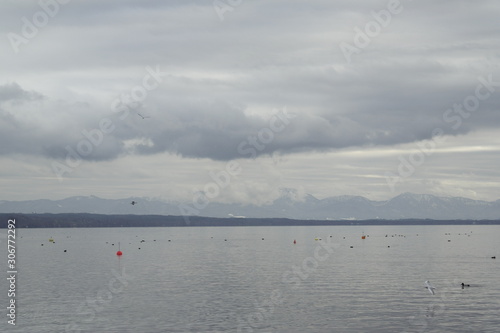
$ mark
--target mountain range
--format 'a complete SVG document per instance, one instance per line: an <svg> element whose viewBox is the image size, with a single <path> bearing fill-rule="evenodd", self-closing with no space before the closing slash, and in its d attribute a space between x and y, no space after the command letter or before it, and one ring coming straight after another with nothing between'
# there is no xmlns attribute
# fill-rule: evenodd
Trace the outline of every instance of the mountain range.
<svg viewBox="0 0 500 333"><path fill-rule="evenodd" d="M361 196L339 196L320 199L308 194L300 197L295 189L281 189L281 195L271 203L259 206L255 205L232 204L209 202L202 206L195 207L193 203L169 202L157 199L138 197L119 199L106 199L93 196L77 196L59 200L49 200L45 199L25 201L0 201L0 213L21 213L25 214L60 213L124 214L149 215L182 215L214 217L253 218L285 218L309 220L346 220L387 219L392 220L413 218L443 220L451 219L476 220L489 220L500 219L500 200L494 201L482 201L459 197L445 197L426 194L403 193L385 201L373 201ZM132 205L133 200L136 204Z"/></svg>

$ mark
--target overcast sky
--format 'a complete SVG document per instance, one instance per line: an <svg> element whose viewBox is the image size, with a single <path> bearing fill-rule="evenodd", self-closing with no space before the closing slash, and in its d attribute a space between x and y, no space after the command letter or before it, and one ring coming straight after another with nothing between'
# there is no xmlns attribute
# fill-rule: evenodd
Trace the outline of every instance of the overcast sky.
<svg viewBox="0 0 500 333"><path fill-rule="evenodd" d="M141 196L190 201L196 191L213 191L214 174L219 176L219 188L209 196L211 201L266 203L279 196L279 188L293 188L320 198L339 195L361 195L374 200L386 200L404 192L459 196L490 201L500 199L500 1L449 0L396 1L310 0L130 1L67 0L25 1L1 1L0 6L0 168L1 200L56 199L79 195L94 195L106 198Z"/></svg>

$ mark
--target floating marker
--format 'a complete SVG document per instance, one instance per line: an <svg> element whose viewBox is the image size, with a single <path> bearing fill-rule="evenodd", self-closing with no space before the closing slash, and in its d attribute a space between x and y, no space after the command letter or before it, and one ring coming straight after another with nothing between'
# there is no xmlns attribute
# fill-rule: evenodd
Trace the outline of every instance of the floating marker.
<svg viewBox="0 0 500 333"><path fill-rule="evenodd" d="M293 244L296 244L296 240L295 241L294 239Z"/></svg>
<svg viewBox="0 0 500 333"><path fill-rule="evenodd" d="M119 249L116 253L117 256L121 256L123 254L121 250L120 249L120 242L118 243L119 245Z"/></svg>

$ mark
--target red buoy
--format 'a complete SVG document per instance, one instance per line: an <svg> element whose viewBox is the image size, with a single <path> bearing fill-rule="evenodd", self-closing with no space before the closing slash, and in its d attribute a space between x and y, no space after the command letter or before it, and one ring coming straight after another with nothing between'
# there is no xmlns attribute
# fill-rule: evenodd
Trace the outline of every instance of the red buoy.
<svg viewBox="0 0 500 333"><path fill-rule="evenodd" d="M294 239L293 244L296 244L296 240L295 241Z"/></svg>
<svg viewBox="0 0 500 333"><path fill-rule="evenodd" d="M116 254L117 256L121 256L122 255L122 251L120 249L120 242L118 243L119 249Z"/></svg>

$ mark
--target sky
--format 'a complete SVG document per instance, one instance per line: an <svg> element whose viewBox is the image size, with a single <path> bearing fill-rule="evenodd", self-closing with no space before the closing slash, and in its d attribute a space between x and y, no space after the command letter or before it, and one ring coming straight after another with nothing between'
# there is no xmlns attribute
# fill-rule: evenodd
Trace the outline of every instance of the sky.
<svg viewBox="0 0 500 333"><path fill-rule="evenodd" d="M213 202L266 204L278 197L283 187L320 198L342 195L361 195L373 200L386 200L405 192L463 197L491 201L500 199L500 25L499 1L445 0L400 1L308 0L187 0L157 1L131 0L64 0L20 1L0 1L0 200L60 199L72 196L93 195L106 198L149 197L172 201L192 201L202 192Z"/></svg>

